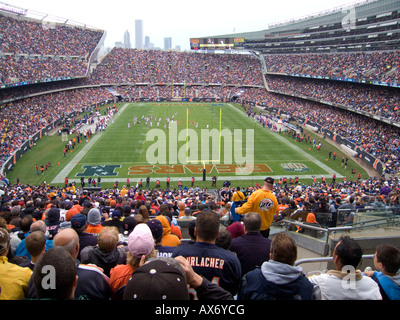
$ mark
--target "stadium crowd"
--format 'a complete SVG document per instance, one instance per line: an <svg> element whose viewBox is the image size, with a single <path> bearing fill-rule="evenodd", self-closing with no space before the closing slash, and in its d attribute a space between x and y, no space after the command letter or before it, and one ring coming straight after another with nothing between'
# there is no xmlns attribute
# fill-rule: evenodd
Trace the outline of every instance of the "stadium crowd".
<svg viewBox="0 0 400 320"><path fill-rule="evenodd" d="M2 31L2 40L0 44L0 82L3 84L11 84L16 82L35 81L39 80L56 79L62 77L70 77L85 76L87 69L88 59L103 35L103 32L84 28L53 24L49 25L45 22L34 20L19 19L0 14L0 27Z"/></svg>
<svg viewBox="0 0 400 320"><path fill-rule="evenodd" d="M345 78L352 79L356 81L379 81L393 83L398 83L400 80L400 66L399 51L389 51L385 52L364 52L329 54L315 54L281 55L266 55L264 58L269 73L294 74L335 78Z"/></svg>
<svg viewBox="0 0 400 320"><path fill-rule="evenodd" d="M261 222L257 217L258 213L244 214L242 223L228 219L231 203L238 200L246 201L261 188L258 182L253 186L232 187L225 182L222 187L215 190L192 188L148 188L128 187L95 190L79 188L72 183L64 187L56 187L48 185L37 187L22 184L10 185L0 188L1 199L0 230L0 284L2 288L0 299L10 300L47 298L60 299L119 300L132 298L133 292L144 295L149 299L158 299L157 294L162 293L173 299L189 299L189 291L173 286L169 291L158 282L149 288L144 284L132 289L129 280L136 270L142 271L145 260L152 265L165 258L176 258L184 268L187 278L182 278L196 289L195 296L200 299L223 299L256 300L272 296L276 299L345 299L345 292L321 293L322 287L315 285L316 278L304 276L301 267L293 267L296 257L296 245L290 236L275 233L267 242L259 233ZM281 180L273 182L271 191L276 197L278 205L274 214L275 220L279 221L281 216L290 217L298 211L304 211L319 221L320 216L329 212L333 215L342 208L351 208L355 213L378 208L382 210L397 210L400 206L400 182L398 178L389 179L371 178L366 180L318 183L311 186ZM75 294L63 296L51 292L43 293L34 278L40 276L37 271L46 253L50 254L58 247L66 247L75 260L78 277ZM208 252L214 252L212 272L223 272L219 285L207 283L214 277L209 273L201 273L200 262L188 258L177 257L188 250L194 252L201 249L205 258ZM261 269L270 268L271 276L266 279L274 284L272 289L268 284L263 288L249 284L259 265ZM370 282L367 287L375 293L371 296L365 295L359 286L354 299L383 299L376 283ZM398 283L400 258L397 248L391 261L397 268L389 275ZM203 226L208 230L216 227L219 232L211 243L205 244ZM308 294L298 292L299 288L291 282L301 280L305 281ZM290 269L292 280L283 282L271 280L282 275ZM271 251L271 256L260 255L246 256L242 250L253 252L258 249L265 253ZM195 287L192 278L200 275L199 282ZM169 283L161 268L159 277ZM390 299L399 299L398 288ZM245 243L251 235L251 246L247 248ZM275 246L280 246L280 255L273 251ZM187 221L187 228L181 229L182 221ZM292 256L289 260L282 258L285 254ZM143 275L144 283L152 280ZM6 277L11 271L16 277ZM351 239L342 238L343 244ZM263 244L256 249L258 241Z"/></svg>
<svg viewBox="0 0 400 320"><path fill-rule="evenodd" d="M270 90L278 91L283 93L297 96L301 96L344 106L376 115L386 119L398 122L400 121L400 95L398 91L399 90L374 86L367 86L338 82L326 82L321 80L311 79L303 79L289 77L275 76L267 76L267 80Z"/></svg>
<svg viewBox="0 0 400 320"><path fill-rule="evenodd" d="M59 119L64 113L77 112L81 112L86 107L92 104L112 98L112 96L106 89L98 88L94 89L88 88L78 90L68 91L64 91L52 94L37 96L8 103L0 110L0 135L1 139L0 144L0 152L1 156L0 163L2 164L13 155L14 152L34 134L43 128Z"/></svg>
<svg viewBox="0 0 400 320"><path fill-rule="evenodd" d="M258 86L263 85L260 63L257 58L246 55L239 55L194 53L167 51L127 49L118 48L114 48L103 60L93 73L90 80L90 84L118 84L129 83L172 84L176 83L195 84L203 84L249 85Z"/></svg>

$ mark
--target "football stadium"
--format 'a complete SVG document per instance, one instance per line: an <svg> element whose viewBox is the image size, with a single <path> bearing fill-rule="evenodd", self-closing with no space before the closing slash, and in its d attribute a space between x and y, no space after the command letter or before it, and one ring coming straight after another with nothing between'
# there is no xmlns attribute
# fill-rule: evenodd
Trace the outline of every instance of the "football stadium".
<svg viewBox="0 0 400 320"><path fill-rule="evenodd" d="M1 39L0 44L1 179L0 246L0 300L46 299L131 300L398 300L400 296L400 180L400 2L396 0L366 0L310 15L268 25L265 30L191 37L189 51L122 48L116 46L103 54L107 31L69 22L51 21L46 13L32 15L34 8L22 8L0 2ZM46 277L38 269L49 266L68 280L42 285ZM183 315L194 310L163 309L155 313ZM236 315L243 315L244 310L235 308Z"/></svg>

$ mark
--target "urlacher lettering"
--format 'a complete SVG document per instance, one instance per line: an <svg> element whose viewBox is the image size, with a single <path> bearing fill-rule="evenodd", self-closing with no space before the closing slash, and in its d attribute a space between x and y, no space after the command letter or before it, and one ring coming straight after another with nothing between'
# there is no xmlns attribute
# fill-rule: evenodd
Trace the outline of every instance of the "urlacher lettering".
<svg viewBox="0 0 400 320"><path fill-rule="evenodd" d="M212 268L223 269L224 264L224 260L219 258L207 257L198 257L188 256L186 259L188 260L192 267L208 267Z"/></svg>

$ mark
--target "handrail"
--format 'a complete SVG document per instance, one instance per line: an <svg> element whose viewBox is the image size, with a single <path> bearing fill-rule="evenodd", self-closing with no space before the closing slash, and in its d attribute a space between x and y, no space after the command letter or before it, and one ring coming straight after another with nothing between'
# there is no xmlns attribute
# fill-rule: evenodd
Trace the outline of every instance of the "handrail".
<svg viewBox="0 0 400 320"><path fill-rule="evenodd" d="M332 261L333 259L333 257L319 257L317 258L307 258L298 260L293 264L296 266L297 266L304 263L310 263L321 262L325 262ZM374 258L374 254L369 254L365 255L362 255L362 259L372 259Z"/></svg>
<svg viewBox="0 0 400 320"><path fill-rule="evenodd" d="M280 220L279 223L283 223L281 222L297 225L303 227L301 228L306 228L318 231L326 232L331 233L329 232L342 231L348 231L352 229L354 227L350 226L344 227L339 227L325 228L317 227L300 222L292 220L282 219L284 220Z"/></svg>

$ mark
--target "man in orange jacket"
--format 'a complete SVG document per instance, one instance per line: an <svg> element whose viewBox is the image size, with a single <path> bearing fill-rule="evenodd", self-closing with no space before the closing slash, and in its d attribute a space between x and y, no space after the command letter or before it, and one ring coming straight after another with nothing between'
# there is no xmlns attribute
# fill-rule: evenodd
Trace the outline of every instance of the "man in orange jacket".
<svg viewBox="0 0 400 320"><path fill-rule="evenodd" d="M272 224L274 215L277 213L278 203L276 197L272 192L274 181L273 177L267 177L264 181L262 188L258 189L249 196L248 201L241 206L242 207L235 208L235 212L239 214L246 214L250 212L256 212L260 215L262 223L260 232L264 237L268 238L270 230L270 225Z"/></svg>

